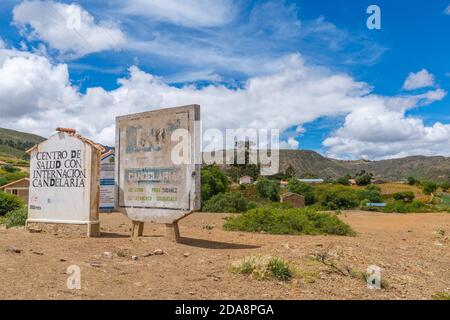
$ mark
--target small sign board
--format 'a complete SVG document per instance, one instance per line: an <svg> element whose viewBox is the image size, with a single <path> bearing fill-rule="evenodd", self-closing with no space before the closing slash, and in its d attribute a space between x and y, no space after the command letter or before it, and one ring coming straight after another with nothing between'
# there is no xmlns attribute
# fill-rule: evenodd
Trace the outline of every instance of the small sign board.
<svg viewBox="0 0 450 320"><path fill-rule="evenodd" d="M116 118L116 208L134 221L172 224L188 214L200 208L200 147L198 122L200 118L200 106L196 105L186 106L152 111L120 117ZM180 163L179 155L180 145L182 149L182 156L186 160Z"/></svg>
<svg viewBox="0 0 450 320"><path fill-rule="evenodd" d="M99 208L101 212L110 212L114 210L115 202L115 155L114 150L111 150L105 154L103 154L100 163L100 208Z"/></svg>

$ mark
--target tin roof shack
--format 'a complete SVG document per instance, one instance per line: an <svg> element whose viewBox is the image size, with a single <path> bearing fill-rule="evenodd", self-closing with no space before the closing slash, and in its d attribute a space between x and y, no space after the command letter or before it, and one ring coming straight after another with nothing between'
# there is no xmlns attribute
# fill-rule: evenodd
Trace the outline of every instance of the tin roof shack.
<svg viewBox="0 0 450 320"><path fill-rule="evenodd" d="M100 231L99 218L99 189L100 159L103 147L77 134L75 130L58 128L56 133L47 140L35 146L26 152L30 154L30 178L29 205L27 227L29 223L88 225L87 236L99 236Z"/></svg>
<svg viewBox="0 0 450 320"><path fill-rule="evenodd" d="M25 202L23 203L28 203L29 191L29 179L27 178L22 178L24 179L17 180L5 185L1 187L0 186L0 191L18 196L20 198Z"/></svg>
<svg viewBox="0 0 450 320"><path fill-rule="evenodd" d="M324 183L324 179L298 179L298 181L309 184L320 184Z"/></svg>

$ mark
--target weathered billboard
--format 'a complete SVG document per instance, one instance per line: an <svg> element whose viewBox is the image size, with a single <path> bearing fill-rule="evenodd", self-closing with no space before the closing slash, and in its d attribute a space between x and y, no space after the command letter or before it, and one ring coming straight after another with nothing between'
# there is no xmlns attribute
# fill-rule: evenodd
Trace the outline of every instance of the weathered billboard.
<svg viewBox="0 0 450 320"><path fill-rule="evenodd" d="M187 106L153 111L119 117L116 120L116 207L134 221L147 222L154 222L170 224L195 210L200 209L200 158L199 131L196 125L200 119L200 107L196 105Z"/></svg>
<svg viewBox="0 0 450 320"><path fill-rule="evenodd" d="M30 181L28 218L27 223L41 223L84 224L90 226L95 225L96 232L89 232L90 235L95 235L99 230L98 226L99 222L98 212L99 194L99 160L102 147L82 137L73 131L69 132L58 132L45 141L29 150L30 158Z"/></svg>

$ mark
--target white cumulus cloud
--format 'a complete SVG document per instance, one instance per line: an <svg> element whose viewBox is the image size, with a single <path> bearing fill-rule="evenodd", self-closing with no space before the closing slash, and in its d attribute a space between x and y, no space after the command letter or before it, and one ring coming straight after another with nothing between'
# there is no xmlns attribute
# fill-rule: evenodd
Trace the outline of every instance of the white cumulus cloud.
<svg viewBox="0 0 450 320"><path fill-rule="evenodd" d="M114 125L116 116L155 109L196 103L201 105L204 128L230 129L243 128L263 128L284 130L311 122L319 118L341 116L345 118L343 126L331 134L323 143L331 155L343 158L381 158L417 154L449 154L450 125L439 123L428 126L420 119L404 115L408 109L421 106L443 98L447 93L440 89L415 96L384 97L373 94L368 84L356 81L348 75L335 73L329 70L306 65L300 55L292 55L284 59L284 65L269 75L252 77L242 87L234 89L221 85L212 85L200 88L193 86L176 87L170 85L161 78L145 72L134 66L130 68L128 76L118 80L118 88L109 91L99 87L88 88L85 93L80 93L77 87L70 83L68 70L66 64L55 64L40 56L15 50L0 49L0 127L7 127L48 136L57 126L72 127L85 136L106 144L114 144ZM287 148L299 148L299 138L291 136L281 144Z"/></svg>
<svg viewBox="0 0 450 320"><path fill-rule="evenodd" d="M108 21L96 21L92 15L77 4L66 4L50 1L25 1L14 7L13 12L13 21L30 40L38 39L47 43L50 47L59 51L62 55L75 58L101 51L121 48L126 41L126 37L119 27Z"/></svg>
<svg viewBox="0 0 450 320"><path fill-rule="evenodd" d="M414 90L416 89L430 87L434 85L434 76L425 69L422 69L422 70L416 73L411 72L408 76L404 83L403 88L403 89L408 90Z"/></svg>
<svg viewBox="0 0 450 320"><path fill-rule="evenodd" d="M288 149L295 150L299 149L300 145L298 141L291 137L292 138L289 138L285 141L281 141L280 144L280 148L283 149Z"/></svg>

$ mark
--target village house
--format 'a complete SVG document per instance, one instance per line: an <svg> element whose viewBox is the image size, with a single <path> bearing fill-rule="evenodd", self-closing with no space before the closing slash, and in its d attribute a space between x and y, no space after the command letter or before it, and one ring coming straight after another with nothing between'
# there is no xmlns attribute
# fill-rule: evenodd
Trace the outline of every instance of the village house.
<svg viewBox="0 0 450 320"><path fill-rule="evenodd" d="M29 194L29 188L30 182L29 178L22 178L24 179L17 180L5 185L1 187L0 186L0 191L18 196L20 198L26 203L28 204Z"/></svg>
<svg viewBox="0 0 450 320"><path fill-rule="evenodd" d="M254 180L252 177L248 176L242 176L241 178L240 176L239 183L240 185L251 184L255 181Z"/></svg>
<svg viewBox="0 0 450 320"><path fill-rule="evenodd" d="M282 203L286 203L291 205L295 208L304 208L305 206L305 197L298 194L290 192L288 192L283 194L280 197L280 202Z"/></svg>
<svg viewBox="0 0 450 320"><path fill-rule="evenodd" d="M288 187L289 181L283 180L281 180L280 183L280 188L282 189L286 189Z"/></svg>

